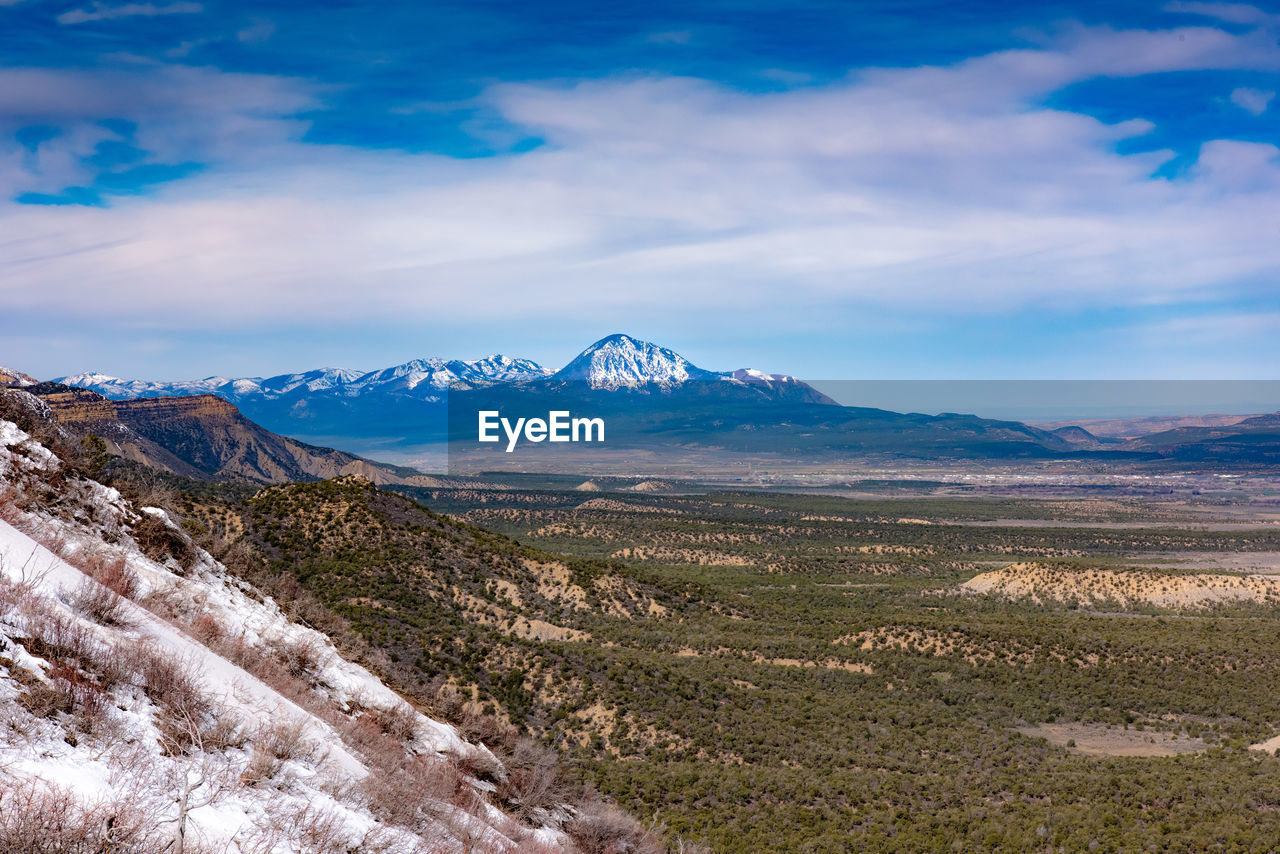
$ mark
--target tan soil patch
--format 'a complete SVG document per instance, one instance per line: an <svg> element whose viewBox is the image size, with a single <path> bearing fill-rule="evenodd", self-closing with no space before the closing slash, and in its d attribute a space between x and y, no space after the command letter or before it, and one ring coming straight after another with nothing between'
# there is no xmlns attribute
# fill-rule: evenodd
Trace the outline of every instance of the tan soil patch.
<svg viewBox="0 0 1280 854"><path fill-rule="evenodd" d="M815 660L806 660L790 658L767 658L757 653L750 653L721 646L714 651L706 652L688 647L683 647L675 653L677 657L743 658L752 663L791 667L832 669L871 675L873 671L872 665L862 662L850 662L833 659ZM739 680L733 680L736 685Z"/></svg>
<svg viewBox="0 0 1280 854"><path fill-rule="evenodd" d="M1077 569L1048 566L1032 563L1016 563L1004 568L980 574L962 585L962 589L976 593L1028 600L1042 604L1048 602L1074 602L1084 605L1115 603L1122 607L1145 605L1157 607L1195 609L1229 602L1251 602L1280 604L1280 578L1264 575L1164 574L1142 570Z"/></svg>
<svg viewBox="0 0 1280 854"><path fill-rule="evenodd" d="M561 602L579 610L588 609L585 590L572 581L572 573L566 565L559 562L543 563L526 558L523 562L524 567L532 576L536 584L539 595L551 601Z"/></svg>
<svg viewBox="0 0 1280 854"><path fill-rule="evenodd" d="M1099 724L1073 723L1056 723L1016 729L1022 734L1034 738L1044 738L1052 744L1065 747L1079 753L1093 755L1144 757L1165 757L1197 752L1207 749L1208 745L1200 738L1178 737L1171 733L1148 730L1125 729Z"/></svg>
<svg viewBox="0 0 1280 854"><path fill-rule="evenodd" d="M621 512L660 514L680 514L685 511L673 509L665 509L636 504L607 498L594 498L586 501L576 507L577 510L601 510Z"/></svg>
<svg viewBox="0 0 1280 854"><path fill-rule="evenodd" d="M477 623L494 628L501 632L527 640L550 641L588 641L592 636L586 632L512 614L506 609L465 592L454 586L451 590L453 600Z"/></svg>
<svg viewBox="0 0 1280 854"><path fill-rule="evenodd" d="M661 547L641 547L624 548L614 551L610 556L614 558L644 561L657 561L670 564L694 564L704 566L753 566L754 562L743 557L705 549L684 549Z"/></svg>

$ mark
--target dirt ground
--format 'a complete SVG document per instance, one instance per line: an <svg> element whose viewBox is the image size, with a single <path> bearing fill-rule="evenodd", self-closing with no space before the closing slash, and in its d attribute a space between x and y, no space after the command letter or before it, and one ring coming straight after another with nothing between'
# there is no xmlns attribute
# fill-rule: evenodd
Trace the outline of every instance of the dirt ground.
<svg viewBox="0 0 1280 854"><path fill-rule="evenodd" d="M1052 744L1066 747L1079 753L1093 755L1148 757L1172 756L1201 751L1208 747L1200 738L1176 737L1170 733L1085 723L1055 723L1029 727L1020 727L1017 731L1031 738L1044 738Z"/></svg>

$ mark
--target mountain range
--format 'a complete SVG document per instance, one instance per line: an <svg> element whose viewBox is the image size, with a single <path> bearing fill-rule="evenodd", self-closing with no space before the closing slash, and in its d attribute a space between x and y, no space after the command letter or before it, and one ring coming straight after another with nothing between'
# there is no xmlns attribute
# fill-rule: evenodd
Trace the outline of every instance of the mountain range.
<svg viewBox="0 0 1280 854"><path fill-rule="evenodd" d="M269 377L209 377L198 380L170 382L119 378L92 372L57 378L58 383L93 391L110 400L201 395L214 395L235 404L247 417L274 432L325 445L347 448L363 454L443 443L449 438L451 406L456 414L483 406L510 406L513 396L527 402L550 395L559 399L625 400L628 409L685 409L684 400L709 398L748 404L812 404L836 406L834 401L794 377L748 369L720 372L701 369L670 349L618 333L597 341L556 372L533 361L496 354L477 360L419 359L375 371L326 368Z"/></svg>
<svg viewBox="0 0 1280 854"><path fill-rule="evenodd" d="M1189 427L1128 439L1098 436L1077 425L1048 428L957 413L929 415L841 405L797 378L750 369L714 371L701 368L672 350L620 333L598 340L555 372L531 360L495 355L476 360L419 359L373 372L328 368L270 377L210 378L183 382L127 380L92 372L64 377L58 381L118 401L142 398L210 396L235 404L247 419L283 437L383 459L411 459L424 448L448 447L451 463L466 459L469 467L512 461L500 444L481 447L476 443L477 412L494 409L513 416L536 417L555 409L605 418L609 424L608 453L674 456L684 461L751 457L793 461L882 457L916 459L1031 459L1072 458L1202 464L1280 462L1280 418L1265 415L1222 426ZM530 450L544 456L569 449L545 443ZM304 474L324 476L330 466L306 464Z"/></svg>
<svg viewBox="0 0 1280 854"><path fill-rule="evenodd" d="M619 333L595 342L557 372L530 360L495 354L476 360L418 359L372 372L330 367L268 377L225 378L218 375L190 381L129 380L93 372L60 377L54 381L91 390L111 399L213 394L239 404L254 400L329 396L348 399L371 395L400 395L433 402L452 391L467 391L505 385L531 385L541 383L583 383L590 389L600 391L672 392L696 382L724 382L730 387L747 389L757 398L797 399L802 396L811 402L835 402L791 376L744 369L725 372L705 371L671 350Z"/></svg>

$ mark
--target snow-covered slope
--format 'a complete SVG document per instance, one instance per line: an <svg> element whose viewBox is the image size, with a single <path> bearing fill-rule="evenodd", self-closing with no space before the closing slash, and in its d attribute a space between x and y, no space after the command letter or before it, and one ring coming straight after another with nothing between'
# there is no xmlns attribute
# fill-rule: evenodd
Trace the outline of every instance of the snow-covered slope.
<svg viewBox="0 0 1280 854"><path fill-rule="evenodd" d="M310 392L322 392L344 388L365 373L360 371L340 368L323 368L302 373L281 375L263 380L257 382L256 390L264 394L286 394L300 388ZM238 393L246 394L255 393L250 384L254 380L240 380L244 383L243 391L237 389Z"/></svg>
<svg viewBox="0 0 1280 854"><path fill-rule="evenodd" d="M19 371L2 366L0 366L0 386L8 385L10 386L23 387L35 384L36 380L29 375Z"/></svg>
<svg viewBox="0 0 1280 854"><path fill-rule="evenodd" d="M54 381L95 391L110 399L122 399L213 394L235 401L237 396L260 393L262 380L258 378L229 379L221 376L213 376L191 381L152 381L124 379L100 373L88 372L58 378Z"/></svg>
<svg viewBox="0 0 1280 854"><path fill-rule="evenodd" d="M725 380L757 391L764 397L772 399L781 399L802 400L807 402L836 405L835 401L793 376L782 374L771 374L752 369L739 369L723 375Z"/></svg>
<svg viewBox="0 0 1280 854"><path fill-rule="evenodd" d="M496 354L474 361L431 359L421 359L361 376L347 384L347 393L385 392L440 391L451 389L485 388L496 384L519 382L546 377L550 372L530 360L516 359Z"/></svg>
<svg viewBox="0 0 1280 854"><path fill-rule="evenodd" d="M586 383L589 388L599 390L633 389L647 387L666 389L677 387L692 380L712 380L718 378L718 374L698 368L686 359L673 351L623 334L613 334L594 343L553 376L554 380Z"/></svg>
<svg viewBox="0 0 1280 854"><path fill-rule="evenodd" d="M572 850L565 835L554 827L522 825L495 807L491 793L506 771L486 747L464 741L454 728L420 714L364 668L344 659L325 635L296 623L189 541L161 509L132 506L116 491L66 471L61 461L11 423L0 419L0 850L26 833L46 837L56 832L40 822L56 814L59 835L112 835L114 847L51 847L46 850L160 852L184 829L186 852L510 852ZM157 553L155 540L171 544L168 553Z"/></svg>

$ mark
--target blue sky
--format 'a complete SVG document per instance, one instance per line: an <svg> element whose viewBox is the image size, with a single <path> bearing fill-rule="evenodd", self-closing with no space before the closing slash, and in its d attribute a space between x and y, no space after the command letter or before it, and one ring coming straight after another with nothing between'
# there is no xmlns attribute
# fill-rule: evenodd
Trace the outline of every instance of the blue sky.
<svg viewBox="0 0 1280 854"><path fill-rule="evenodd" d="M1219 3L665 2L265 3L0 0L0 362L44 377L85 370L156 379L276 373L330 364L370 369L429 355L472 358L498 351L559 366L594 339L619 330L657 341L712 369L755 367L815 378L1277 378L1280 333L1280 5Z"/></svg>

